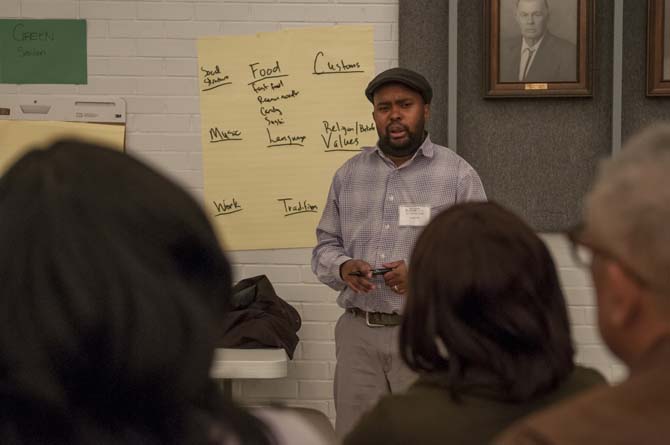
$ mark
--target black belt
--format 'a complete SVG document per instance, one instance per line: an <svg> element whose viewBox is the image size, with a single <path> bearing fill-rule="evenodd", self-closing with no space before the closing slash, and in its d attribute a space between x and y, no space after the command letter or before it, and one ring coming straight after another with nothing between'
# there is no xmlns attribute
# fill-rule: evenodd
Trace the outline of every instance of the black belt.
<svg viewBox="0 0 670 445"><path fill-rule="evenodd" d="M366 318L366 324L371 327L394 326L400 325L401 321L401 314L393 314L377 312L368 312L363 310L359 308L348 308L347 310L356 316L360 316Z"/></svg>

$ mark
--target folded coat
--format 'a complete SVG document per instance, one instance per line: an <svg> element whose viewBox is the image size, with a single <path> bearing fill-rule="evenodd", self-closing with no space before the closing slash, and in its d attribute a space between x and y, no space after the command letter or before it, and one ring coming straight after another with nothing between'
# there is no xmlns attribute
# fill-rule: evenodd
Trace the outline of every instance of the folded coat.
<svg viewBox="0 0 670 445"><path fill-rule="evenodd" d="M223 317L222 326L222 333L218 347L247 349L260 348L283 348L291 360L299 339L296 333L301 327L301 319L296 309L278 296L268 278L264 274L242 280L233 287L233 294L231 298L232 310Z"/></svg>

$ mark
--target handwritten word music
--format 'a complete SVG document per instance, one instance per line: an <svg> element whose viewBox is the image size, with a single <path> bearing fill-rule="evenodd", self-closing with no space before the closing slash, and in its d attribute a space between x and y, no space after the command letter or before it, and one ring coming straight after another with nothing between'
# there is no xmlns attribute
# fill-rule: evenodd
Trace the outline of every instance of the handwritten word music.
<svg viewBox="0 0 670 445"><path fill-rule="evenodd" d="M217 127L209 128L210 143L215 143L231 141L239 141L243 140L241 131L236 129L226 129L222 130Z"/></svg>

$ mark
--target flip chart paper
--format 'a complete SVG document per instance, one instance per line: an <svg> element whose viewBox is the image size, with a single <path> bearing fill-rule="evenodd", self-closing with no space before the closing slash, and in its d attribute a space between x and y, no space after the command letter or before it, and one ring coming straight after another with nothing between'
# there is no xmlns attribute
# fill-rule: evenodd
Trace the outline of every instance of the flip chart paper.
<svg viewBox="0 0 670 445"><path fill-rule="evenodd" d="M334 172L343 162L366 146L375 145L377 138L371 106L363 92L374 73L373 28L366 26L336 26L323 28L297 29L243 36L207 37L198 40L199 81L201 113L205 208L213 219L226 248L232 250L308 247L315 245L315 229L321 215Z"/></svg>
<svg viewBox="0 0 670 445"><path fill-rule="evenodd" d="M80 139L114 148L123 151L125 134L125 125L49 121L0 120L0 175L17 158L29 149L36 147L44 147L61 138L71 138Z"/></svg>

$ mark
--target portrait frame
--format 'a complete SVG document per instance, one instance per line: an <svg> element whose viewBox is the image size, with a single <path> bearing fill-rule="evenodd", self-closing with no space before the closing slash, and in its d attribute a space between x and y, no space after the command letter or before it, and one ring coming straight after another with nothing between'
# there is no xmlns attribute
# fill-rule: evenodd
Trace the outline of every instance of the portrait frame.
<svg viewBox="0 0 670 445"><path fill-rule="evenodd" d="M509 10L510 1L516 3L512 0L484 0L483 6L484 22L484 49L483 53L484 61L484 98L533 97L588 97L592 96L593 74L593 55L595 8L595 0L575 0L575 31L573 49L575 78L570 80L553 78L525 81L511 78L502 74L504 69L506 73L511 62L504 64L502 54L509 54L502 48L509 39L501 40L501 3L505 1ZM521 43L519 43L517 53L520 53ZM521 34L518 34L518 41L521 42ZM550 34L552 27L545 35ZM541 51L543 42L538 49ZM549 0L555 2L564 0ZM536 63L537 57L532 63Z"/></svg>
<svg viewBox="0 0 670 445"><path fill-rule="evenodd" d="M647 43L647 96L670 96L670 43L667 36L670 34L670 14L666 14L670 8L670 0L648 0Z"/></svg>

